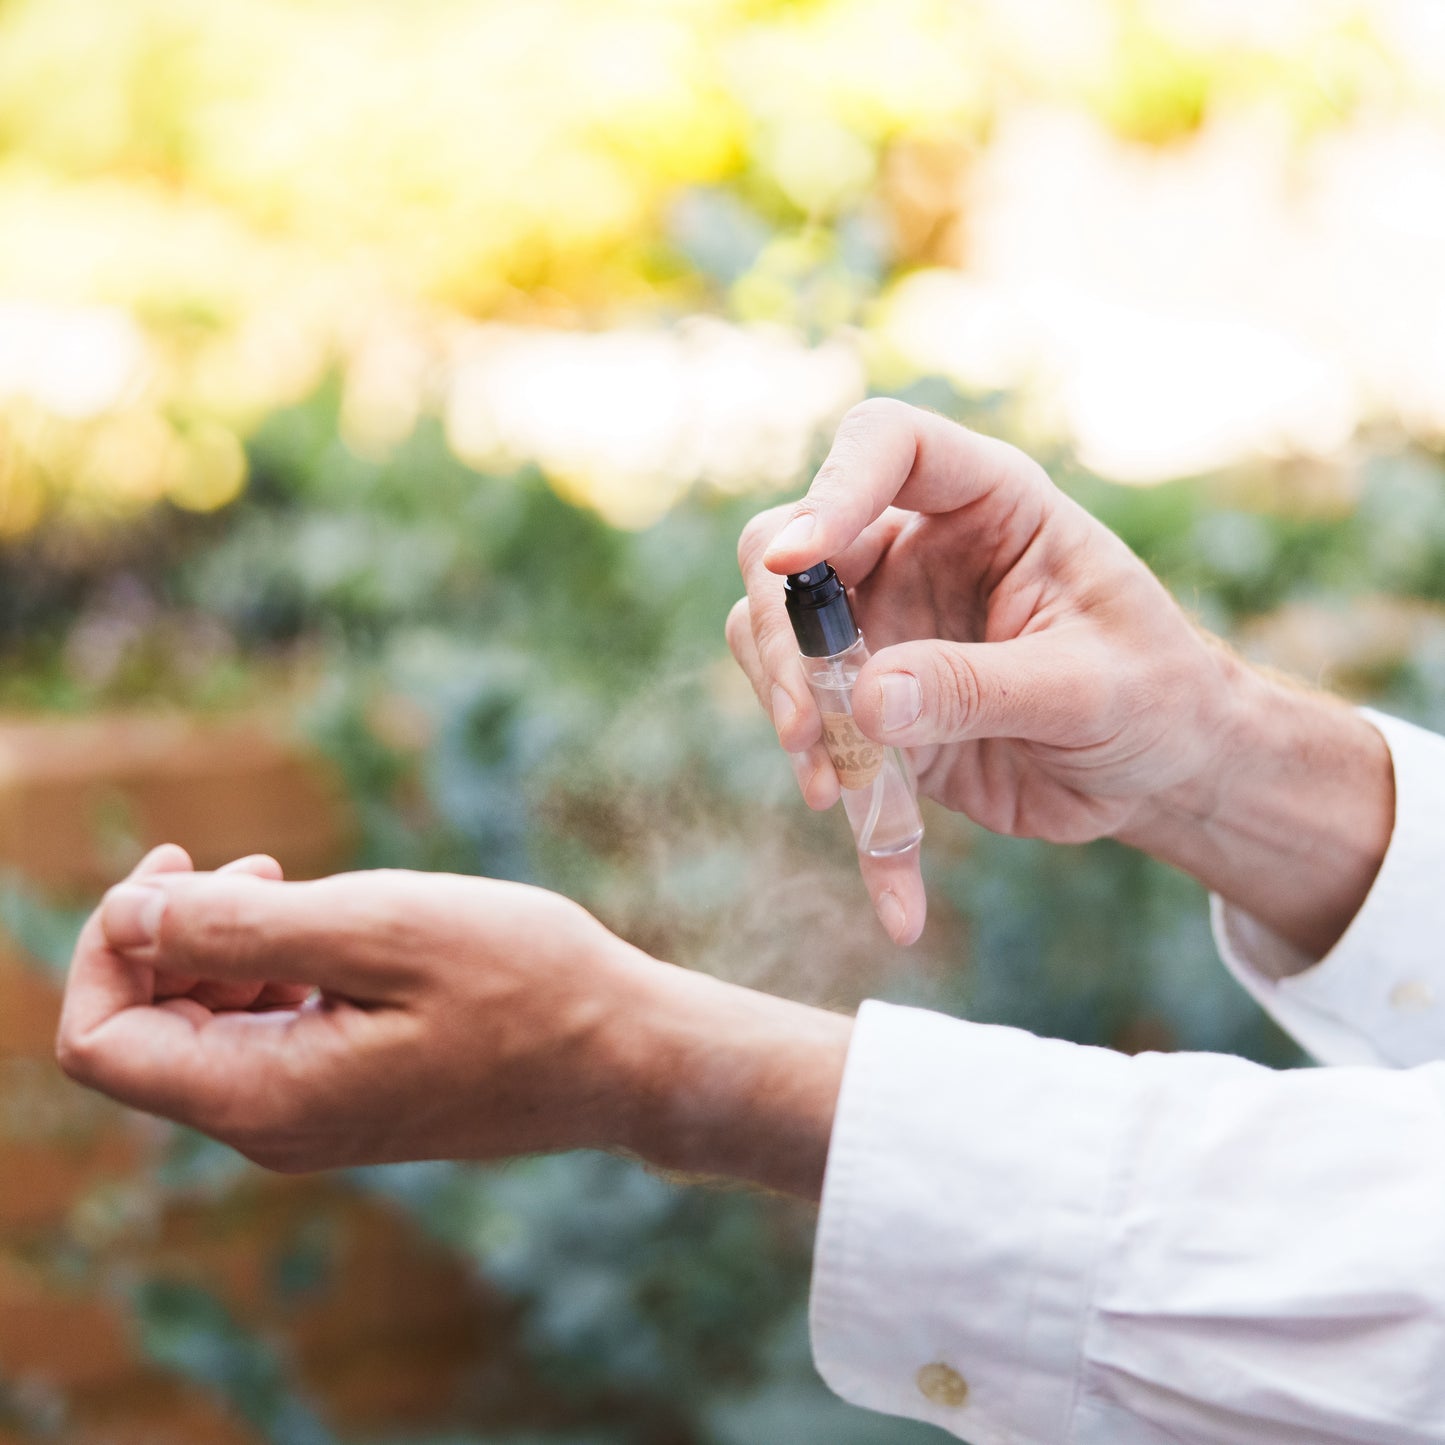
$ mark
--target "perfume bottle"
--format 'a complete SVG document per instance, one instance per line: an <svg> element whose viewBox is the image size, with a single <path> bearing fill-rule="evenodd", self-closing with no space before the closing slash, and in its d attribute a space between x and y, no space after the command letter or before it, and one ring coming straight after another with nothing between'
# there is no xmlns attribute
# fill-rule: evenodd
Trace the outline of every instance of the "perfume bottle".
<svg viewBox="0 0 1445 1445"><path fill-rule="evenodd" d="M822 713L824 742L839 779L844 806L860 853L877 857L897 855L917 846L923 833L911 767L898 749L878 744L861 733L853 717L852 692L859 672L870 656L852 613L845 588L830 565L826 562L787 577L784 586L786 606L814 697Z"/></svg>

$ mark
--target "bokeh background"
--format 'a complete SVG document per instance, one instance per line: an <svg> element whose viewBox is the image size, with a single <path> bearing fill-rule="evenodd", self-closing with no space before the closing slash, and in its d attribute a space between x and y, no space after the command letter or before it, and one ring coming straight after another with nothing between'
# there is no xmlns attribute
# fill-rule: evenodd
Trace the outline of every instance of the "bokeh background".
<svg viewBox="0 0 1445 1445"><path fill-rule="evenodd" d="M175 837L204 865L267 848L299 875L382 863L523 877L571 893L640 945L680 963L836 1007L879 994L1121 1048L1207 1048L1298 1061L1216 964L1196 887L1107 843L1072 851L992 838L935 810L927 816L932 923L918 948L898 952L870 922L841 817L811 817L721 638L742 521L803 485L843 410L867 394L899 395L1020 443L1144 556L1191 609L1253 657L1440 727L1445 714L1445 8L1429 0L567 0L0 0L0 863L0 1440L88 1445L770 1445L920 1442L938 1435L834 1403L811 1371L804 1322L812 1217L782 1200L682 1186L605 1156L569 1156L485 1169L431 1163L311 1180L273 1180L191 1134L124 1115L63 1081L48 1058L59 977L82 910L149 843Z"/></svg>

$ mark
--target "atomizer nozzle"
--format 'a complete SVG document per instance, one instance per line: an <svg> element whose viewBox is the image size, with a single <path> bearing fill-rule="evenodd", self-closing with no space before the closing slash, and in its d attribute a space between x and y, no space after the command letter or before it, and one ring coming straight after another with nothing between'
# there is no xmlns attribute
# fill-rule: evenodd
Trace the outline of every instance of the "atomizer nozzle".
<svg viewBox="0 0 1445 1445"><path fill-rule="evenodd" d="M820 657L831 656L844 652L856 642L860 634L850 607L846 590L831 565L825 561L800 572L788 575L784 583L785 604L800 651L806 656Z"/></svg>

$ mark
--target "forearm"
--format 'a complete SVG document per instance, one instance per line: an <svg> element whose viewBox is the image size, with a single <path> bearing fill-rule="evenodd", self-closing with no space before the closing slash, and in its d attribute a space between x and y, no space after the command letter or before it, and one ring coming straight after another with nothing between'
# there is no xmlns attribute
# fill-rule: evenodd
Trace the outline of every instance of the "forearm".
<svg viewBox="0 0 1445 1445"><path fill-rule="evenodd" d="M626 1061L621 1076L628 1081L617 1108L612 1142L662 1169L686 1174L736 1179L815 1201L820 1197L833 1120L853 1023L851 1019L639 957L635 1006L617 1013L618 1054Z"/></svg>
<svg viewBox="0 0 1445 1445"><path fill-rule="evenodd" d="M1202 778L1157 800L1119 837L1187 873L1317 960L1329 951L1362 905L1389 845L1395 811L1394 780L1389 750L1379 732L1354 710L1332 698L1277 680L1230 659L1226 668L1231 695L1215 766Z"/></svg>

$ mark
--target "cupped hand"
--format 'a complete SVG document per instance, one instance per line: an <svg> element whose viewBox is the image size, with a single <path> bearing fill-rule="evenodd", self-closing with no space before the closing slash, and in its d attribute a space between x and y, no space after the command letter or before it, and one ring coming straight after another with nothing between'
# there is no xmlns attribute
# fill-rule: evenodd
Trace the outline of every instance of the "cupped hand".
<svg viewBox="0 0 1445 1445"><path fill-rule="evenodd" d="M620 940L577 904L539 888L472 877L381 870L288 884L272 859L249 859L215 874L195 874L182 850L167 845L109 892L82 932L72 963L57 1044L57 1058L69 1076L124 1103L198 1128L267 1167L286 1172L427 1158L492 1159L581 1147L627 1150L670 1170L731 1176L815 1199L819 1193L851 1021L659 962Z"/></svg>
<svg viewBox="0 0 1445 1445"><path fill-rule="evenodd" d="M216 874L195 874L180 848L158 849L105 898L82 932L72 965L56 1050L69 1075L128 1104L202 1129L269 1167L286 1171L432 1157L484 1158L620 1141L617 1089L623 1072L603 1023L625 1004L642 958L576 905L541 889L483 879L398 872L359 873L300 883L284 883L273 860L249 860Z"/></svg>
<svg viewBox="0 0 1445 1445"><path fill-rule="evenodd" d="M793 759L805 799L816 809L831 806L839 792L783 604L781 577L829 559L852 593L855 615L874 654L859 676L852 701L860 728L876 741L909 749L923 793L996 832L1069 843L1125 833L1164 797L1203 785L1225 742L1235 660L1197 628L1126 545L1055 487L1037 463L1010 446L899 402L875 399L850 411L803 502L755 516L743 533L739 554L747 594L728 617L728 641ZM859 859L879 916L896 942L912 942L922 929L925 905L916 852L901 861Z"/></svg>

